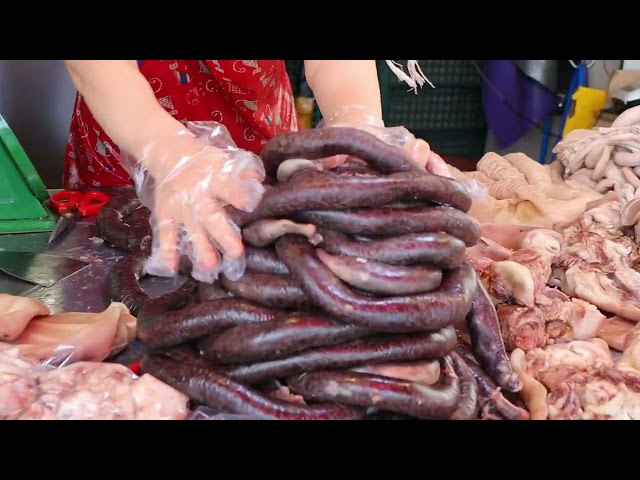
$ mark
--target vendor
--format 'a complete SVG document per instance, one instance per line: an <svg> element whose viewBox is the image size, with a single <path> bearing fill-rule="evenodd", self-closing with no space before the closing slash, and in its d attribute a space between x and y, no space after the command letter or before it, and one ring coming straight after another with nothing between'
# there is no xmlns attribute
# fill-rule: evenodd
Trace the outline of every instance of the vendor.
<svg viewBox="0 0 640 480"><path fill-rule="evenodd" d="M193 264L193 277L203 281L213 281L222 269L231 279L243 273L243 246L237 229L224 216L220 205L229 204L244 210L253 210L263 194L264 169L257 155L266 141L280 133L298 129L291 86L283 60L66 60L66 65L78 92L71 123L63 180L65 188L120 187L135 184L141 199L152 211L151 223L154 231L154 246L146 271L155 275L172 275L176 273L180 254L189 254ZM305 75L323 116L339 123L366 128L383 126L380 93L375 60L306 60ZM229 131L208 131L216 146L205 145L183 124L188 121L217 122ZM405 76L404 80L415 85L416 79ZM227 134L233 140L223 142ZM357 104L357 109L344 109ZM203 134L208 127L202 123Z"/></svg>

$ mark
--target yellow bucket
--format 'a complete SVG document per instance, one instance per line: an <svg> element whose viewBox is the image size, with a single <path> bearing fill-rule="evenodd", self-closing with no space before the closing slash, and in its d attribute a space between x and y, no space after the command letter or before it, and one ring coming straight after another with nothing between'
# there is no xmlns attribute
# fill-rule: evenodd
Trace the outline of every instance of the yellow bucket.
<svg viewBox="0 0 640 480"><path fill-rule="evenodd" d="M601 110L605 107L607 95L607 91L588 87L578 87L572 98L572 105L570 113L566 121L563 131L563 137L572 131L578 129L590 129L595 125Z"/></svg>

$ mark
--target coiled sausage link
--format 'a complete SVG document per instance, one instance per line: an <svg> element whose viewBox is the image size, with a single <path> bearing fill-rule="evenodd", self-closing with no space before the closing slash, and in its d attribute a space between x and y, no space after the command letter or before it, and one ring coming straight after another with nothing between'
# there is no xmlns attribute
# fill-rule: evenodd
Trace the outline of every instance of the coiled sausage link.
<svg viewBox="0 0 640 480"><path fill-rule="evenodd" d="M221 279L222 286L229 292L238 297L269 307L285 309L299 310L308 306L309 302L306 296L300 287L289 276L260 273L246 272L241 278L236 281L232 281L223 276Z"/></svg>
<svg viewBox="0 0 640 480"><path fill-rule="evenodd" d="M276 250L298 284L315 305L339 319L375 330L399 333L434 330L463 321L470 308L476 285L476 276L474 270L467 264L447 273L443 280L440 288L436 291L414 296L402 296L377 299L355 292L335 277L327 267L319 260L313 247L303 237L285 236L277 241Z"/></svg>
<svg viewBox="0 0 640 480"><path fill-rule="evenodd" d="M351 341L371 333L368 329L335 321L315 314L296 312L269 322L239 325L201 340L199 346L205 358L217 363L234 363L267 361L286 356L310 348L334 345Z"/></svg>
<svg viewBox="0 0 640 480"><path fill-rule="evenodd" d="M351 235L375 235L390 236L430 232L442 232L447 233L465 242L466 246L472 246L476 244L480 236L480 230L477 224L468 216L464 213L451 207L426 207L388 208L341 210L314 210L304 211L291 215L294 220L315 225L323 229L328 229Z"/></svg>
<svg viewBox="0 0 640 480"><path fill-rule="evenodd" d="M363 407L374 407L422 419L448 419L456 410L460 397L460 383L449 358L445 357L441 361L441 378L435 386L428 386L405 380L399 380L383 376L349 371L322 371L310 372L288 379L287 384L292 391L302 396L309 401L333 402Z"/></svg>
<svg viewBox="0 0 640 480"><path fill-rule="evenodd" d="M175 362L168 358L156 355L146 355L141 362L142 371L151 375L186 395L194 401L212 408L217 411L232 414L254 415L267 419L294 420L359 420L365 415L362 410L339 405L326 404L306 405L295 403L285 402L262 394L214 371Z"/></svg>
<svg viewBox="0 0 640 480"><path fill-rule="evenodd" d="M270 380L322 369L342 369L356 366L440 358L454 349L457 342L455 328L448 327L435 332L407 335L383 335L367 337L344 344L309 349L288 357L256 363L219 367L219 371L243 383L255 384Z"/></svg>
<svg viewBox="0 0 640 480"><path fill-rule="evenodd" d="M356 128L344 127L335 127L324 129L311 129L298 132L291 132L281 133L267 142L259 155L263 161L267 175L274 178L281 163L286 160L300 158L312 160L325 158L343 154L361 159L374 169L387 173L402 172L414 172L424 174L424 169L417 165L407 152L397 147L387 144L372 134Z"/></svg>
<svg viewBox="0 0 640 480"><path fill-rule="evenodd" d="M143 343L152 349L160 349L173 347L187 341L198 339L220 330L244 323L261 322L271 321L284 313L280 310L257 305L248 301L236 298L224 298L196 304L192 304L181 310L168 312L160 312L156 309L143 309L138 317L138 336Z"/></svg>

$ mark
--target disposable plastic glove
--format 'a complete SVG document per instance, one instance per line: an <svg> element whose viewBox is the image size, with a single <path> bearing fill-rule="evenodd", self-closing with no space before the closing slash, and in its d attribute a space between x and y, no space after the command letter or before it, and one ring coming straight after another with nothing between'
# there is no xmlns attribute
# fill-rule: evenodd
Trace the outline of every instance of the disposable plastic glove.
<svg viewBox="0 0 640 480"><path fill-rule="evenodd" d="M410 154L414 161L428 171L437 175L448 177L453 177L447 165L440 156L432 151L429 144L424 140L418 139L404 127L393 127L385 128L384 122L379 118L371 114L367 108L359 106L347 106L322 121L318 127L350 127L362 129L378 137L386 143L400 147ZM338 164L344 161L346 157L335 160Z"/></svg>
<svg viewBox="0 0 640 480"><path fill-rule="evenodd" d="M245 268L244 248L239 228L229 220L223 209L227 205L249 212L255 209L264 194L262 183L266 175L260 157L236 147L225 127L214 122L194 122L186 125L188 129L168 138L155 139L136 161L123 161L124 166L129 168L141 201L152 211L151 224L153 231L152 253L145 266L147 273L158 276L175 276L178 271L180 257L187 254L192 264L192 275L196 280L211 283L223 272L230 280L236 280L244 274Z"/></svg>

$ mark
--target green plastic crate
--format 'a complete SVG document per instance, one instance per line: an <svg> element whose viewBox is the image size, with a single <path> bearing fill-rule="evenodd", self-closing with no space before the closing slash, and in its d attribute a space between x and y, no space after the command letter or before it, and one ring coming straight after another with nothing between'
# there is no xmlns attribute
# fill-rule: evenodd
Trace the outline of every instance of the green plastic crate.
<svg viewBox="0 0 640 480"><path fill-rule="evenodd" d="M419 90L417 95L389 69L384 60L378 60L379 79L385 122L386 126L405 126L415 135L428 141L434 150L444 155L468 157L478 157L483 156L486 142L487 127L481 93L482 79L471 60L419 60L420 67L436 88L426 84ZM303 60L288 60L287 65L295 95L297 93L302 77ZM321 120L322 116L316 104L312 124L316 126ZM400 60L401 64L406 65L406 61Z"/></svg>
<svg viewBox="0 0 640 480"><path fill-rule="evenodd" d="M55 226L58 217L45 204L49 200L49 195L45 186L24 150L4 119L0 115L0 233L26 233L51 231Z"/></svg>
<svg viewBox="0 0 640 480"><path fill-rule="evenodd" d="M481 87L483 80L476 68L471 60L418 60L420 67L426 76L436 87ZM398 82L397 78L387 66L383 74L393 78L396 84ZM432 88L427 84L425 84L422 90ZM399 63L406 65L407 60L400 60ZM405 90L407 85L405 84Z"/></svg>
<svg viewBox="0 0 640 480"><path fill-rule="evenodd" d="M434 130L424 130L412 131L413 134L428 141L432 150L441 155L448 156L472 158L479 159L484 155L486 146L487 134L487 129L475 130L447 130L438 129Z"/></svg>
<svg viewBox="0 0 640 480"><path fill-rule="evenodd" d="M483 156L486 142L487 128L481 92L482 80L471 60L419 60L420 67L436 88L426 84L419 90L417 96L405 83L400 81L381 60L378 66L385 122L387 126L404 126L415 135L428 141L434 150L443 155L470 157Z"/></svg>
<svg viewBox="0 0 640 480"><path fill-rule="evenodd" d="M445 130L454 130L481 129L486 128L486 120L483 108L482 98L476 89L465 87L461 88L441 86L434 89L427 87L417 95L407 98L405 92L391 91L391 97L388 101L384 117L387 124L401 124L412 130L440 129Z"/></svg>
<svg viewBox="0 0 640 480"><path fill-rule="evenodd" d="M285 60L286 69L290 80L294 97L297 97L301 84L303 80L303 76L304 60Z"/></svg>

